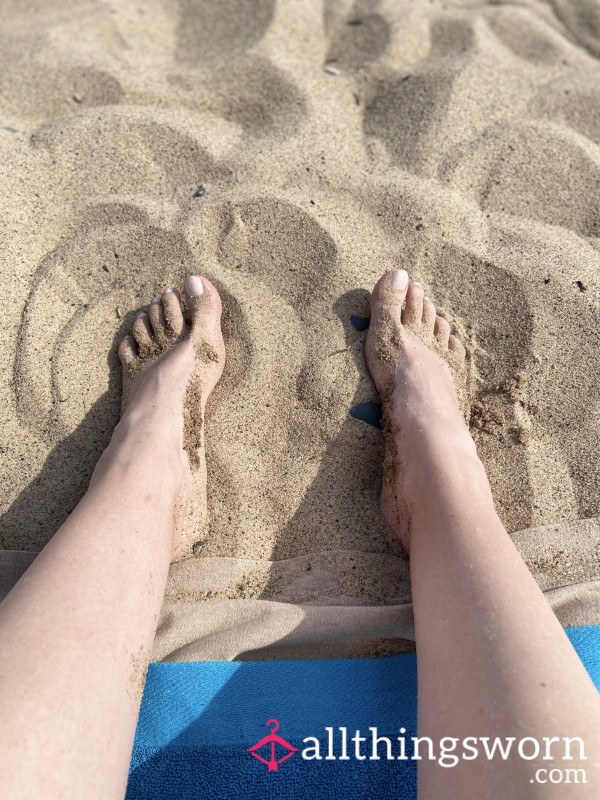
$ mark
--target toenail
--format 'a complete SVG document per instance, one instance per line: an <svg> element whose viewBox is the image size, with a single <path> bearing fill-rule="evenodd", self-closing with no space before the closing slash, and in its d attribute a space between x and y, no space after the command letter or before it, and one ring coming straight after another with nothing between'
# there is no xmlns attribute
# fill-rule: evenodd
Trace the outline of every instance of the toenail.
<svg viewBox="0 0 600 800"><path fill-rule="evenodd" d="M401 290L405 289L408 283L408 274L406 270L395 270L392 275L391 284L392 288L397 290Z"/></svg>
<svg viewBox="0 0 600 800"><path fill-rule="evenodd" d="M418 286L422 288L422 284L421 283L417 281L413 281L413 285Z"/></svg>
<svg viewBox="0 0 600 800"><path fill-rule="evenodd" d="M203 294L204 290L203 284L201 279L197 276L189 276L186 280L186 292L190 298L194 298L199 296Z"/></svg>
<svg viewBox="0 0 600 800"><path fill-rule="evenodd" d="M164 293L172 293L174 292L174 288L170 287L164 290Z"/></svg>
<svg viewBox="0 0 600 800"><path fill-rule="evenodd" d="M142 311L137 314L137 318L142 318L146 317L146 313Z"/></svg>
<svg viewBox="0 0 600 800"><path fill-rule="evenodd" d="M156 304L160 303L161 298L157 296L158 297L154 297L152 301L153 304Z"/></svg>

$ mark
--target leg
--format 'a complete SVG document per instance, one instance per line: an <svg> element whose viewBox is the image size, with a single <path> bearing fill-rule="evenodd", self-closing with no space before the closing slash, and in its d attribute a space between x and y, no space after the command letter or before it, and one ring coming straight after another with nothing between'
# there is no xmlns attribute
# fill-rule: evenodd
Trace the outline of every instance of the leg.
<svg viewBox="0 0 600 800"><path fill-rule="evenodd" d="M406 271L388 272L373 290L372 319L367 342L367 362L383 400L386 449L382 511L410 552L419 677L419 736L429 736L438 746L442 737L536 737L582 737L588 761L579 762L576 746L574 762L540 760L528 761L518 758L463 761L449 770L430 760L419 761L419 797L577 798L598 796L598 754L600 750L600 702L595 688L546 601L512 543L496 513L488 480L464 421L460 400L465 394L464 349L416 282L409 285ZM586 767L588 785L532 784L536 766L577 766ZM556 745L551 753L565 752Z"/></svg>
<svg viewBox="0 0 600 800"><path fill-rule="evenodd" d="M194 277L187 284L192 321L191 330L184 323L177 293L169 290L134 321L133 337L126 337L119 350L124 369L124 414L97 466L85 497L0 606L0 796L5 800L15 798L120 798L124 795L135 728L147 664L165 588L169 562L188 554L193 543L186 531L182 513L193 484L203 500L201 522L206 510L206 495L202 419L206 402L224 366L224 348L219 325L221 305L217 292L207 280Z"/></svg>

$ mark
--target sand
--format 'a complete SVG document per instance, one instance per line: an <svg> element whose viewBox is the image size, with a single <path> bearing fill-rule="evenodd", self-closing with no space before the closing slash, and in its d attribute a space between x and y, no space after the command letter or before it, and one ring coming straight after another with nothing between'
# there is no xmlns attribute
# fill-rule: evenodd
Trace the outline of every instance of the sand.
<svg viewBox="0 0 600 800"><path fill-rule="evenodd" d="M181 286L186 273L206 274L224 297L228 365L209 407L207 420L210 522L197 558L234 558L265 562L344 550L403 560L401 547L379 518L382 432L350 416L353 405L378 399L362 356L365 334L351 326L350 315L366 316L369 290L385 268L404 267L418 280L463 337L471 358L472 430L491 480L498 510L509 531L600 515L600 369L600 13L594 0L526 0L517 4L408 0L369 1L177 0L1 0L0 119L3 319L0 547L39 551L79 500L119 415L121 383L115 345L129 329L135 312L166 286ZM345 591L355 596L367 578L345 561Z"/></svg>

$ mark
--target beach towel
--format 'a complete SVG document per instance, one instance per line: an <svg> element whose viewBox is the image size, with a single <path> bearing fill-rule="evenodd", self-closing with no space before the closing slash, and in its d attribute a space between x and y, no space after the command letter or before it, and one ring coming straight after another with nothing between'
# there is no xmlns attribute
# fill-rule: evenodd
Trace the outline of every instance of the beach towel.
<svg viewBox="0 0 600 800"><path fill-rule="evenodd" d="M417 678L414 653L381 658L272 661L264 662L151 663L141 708L130 771L127 800L200 800L228 800L242 795L246 800L337 798L361 800L369 796L383 800L415 800L417 763L411 737L417 736ZM600 626L570 628L566 632L600 690Z"/></svg>

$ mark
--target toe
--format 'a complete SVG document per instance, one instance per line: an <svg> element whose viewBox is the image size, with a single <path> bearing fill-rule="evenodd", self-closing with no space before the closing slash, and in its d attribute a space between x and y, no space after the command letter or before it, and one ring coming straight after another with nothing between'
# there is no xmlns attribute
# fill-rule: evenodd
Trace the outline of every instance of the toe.
<svg viewBox="0 0 600 800"><path fill-rule="evenodd" d="M408 274L405 270L392 270L385 273L375 286L371 296L371 328L391 321L400 326L402 321L402 308L405 301L409 281Z"/></svg>
<svg viewBox="0 0 600 800"><path fill-rule="evenodd" d="M421 324L423 330L430 334L433 334L436 318L436 309L434 304L428 297L424 297L423 302L423 311Z"/></svg>
<svg viewBox="0 0 600 800"><path fill-rule="evenodd" d="M442 347L447 348L451 331L450 325L447 320L437 315L435 322L434 329L434 334L438 342Z"/></svg>
<svg viewBox="0 0 600 800"><path fill-rule="evenodd" d="M215 287L207 278L193 275L186 278L186 292L188 304L192 319L192 328L199 325L206 331L211 327L219 328L222 309L222 305L220 297Z"/></svg>
<svg viewBox="0 0 600 800"><path fill-rule="evenodd" d="M186 280L187 305L191 316L191 337L195 344L196 355L200 361L208 370L209 389L218 381L225 362L225 348L220 324L222 309L222 303L217 290L207 278L196 276L189 276Z"/></svg>
<svg viewBox="0 0 600 800"><path fill-rule="evenodd" d="M155 297L148 309L148 314L155 339L161 346L165 346L169 339L163 307L160 297Z"/></svg>
<svg viewBox="0 0 600 800"><path fill-rule="evenodd" d="M183 334L185 324L179 294L176 290L170 288L163 291L162 300L163 311L167 328L172 337L177 338Z"/></svg>
<svg viewBox="0 0 600 800"><path fill-rule="evenodd" d="M464 346L458 337L452 334L449 336L448 347L449 351L452 352L456 360L460 362L461 364L464 363L466 355L466 351Z"/></svg>
<svg viewBox="0 0 600 800"><path fill-rule="evenodd" d="M118 352L121 363L126 367L130 367L137 358L138 355L137 346L132 336L126 336L120 343Z"/></svg>
<svg viewBox="0 0 600 800"><path fill-rule="evenodd" d="M145 312L140 312L133 323L133 336L137 344L140 355L143 356L150 354L155 350L156 346L148 316Z"/></svg>
<svg viewBox="0 0 600 800"><path fill-rule="evenodd" d="M402 334L402 309L406 296L409 280L408 273L404 270L392 270L384 274L375 285L371 297L371 319L366 342L366 356L368 368L379 391L385 390L393 378L393 372L389 368L394 362Z"/></svg>
<svg viewBox="0 0 600 800"><path fill-rule="evenodd" d="M402 315L402 323L408 327L414 329L420 329L423 313L424 292L422 286L417 282L411 282L408 287L406 295L406 303Z"/></svg>

